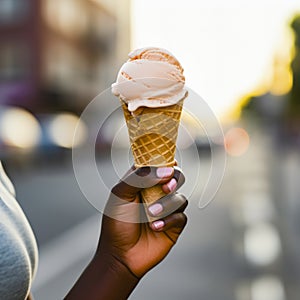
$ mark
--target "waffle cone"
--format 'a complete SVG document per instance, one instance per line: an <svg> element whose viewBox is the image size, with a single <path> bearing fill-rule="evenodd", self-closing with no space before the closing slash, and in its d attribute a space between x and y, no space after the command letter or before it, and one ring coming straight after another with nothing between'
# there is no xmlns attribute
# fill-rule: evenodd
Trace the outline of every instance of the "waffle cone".
<svg viewBox="0 0 300 300"><path fill-rule="evenodd" d="M127 109L127 105L121 100L123 110L127 125L133 155L136 168L149 166L152 167L166 167L175 165L175 161L176 143L183 103L185 98L184 98L176 104L171 106L154 108L142 107L135 111L134 115ZM165 195L160 186L155 186L142 190L143 201L144 200L148 206Z"/></svg>
<svg viewBox="0 0 300 300"><path fill-rule="evenodd" d="M176 149L176 143L183 101L182 99L178 104L166 107L158 108L152 108L142 107L133 115L129 112L125 103L122 103L123 110L127 125L133 155L136 168L148 166L158 167L167 166L174 166L175 162L174 158Z"/></svg>

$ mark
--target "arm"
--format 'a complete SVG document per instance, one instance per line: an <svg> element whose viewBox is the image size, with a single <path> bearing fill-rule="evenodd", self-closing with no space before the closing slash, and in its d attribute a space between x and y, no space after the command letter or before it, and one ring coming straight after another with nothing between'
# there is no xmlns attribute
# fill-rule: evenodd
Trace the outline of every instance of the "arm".
<svg viewBox="0 0 300 300"><path fill-rule="evenodd" d="M156 169L144 168L129 172L122 181L114 187L110 196L103 216L100 240L95 256L65 299L117 299L127 299L140 280L147 272L164 259L174 245L185 226L187 219L184 213L187 203L186 197L173 192L184 182L183 176L177 169L174 175L174 169L161 170L165 172L157 172ZM147 214L155 220L149 223L146 218L142 204L140 194L142 188L149 187L160 183L164 192L170 194L160 199L147 210ZM176 178L175 184L172 178Z"/></svg>
<svg viewBox="0 0 300 300"><path fill-rule="evenodd" d="M92 260L75 285L66 298L67 299L105 299L118 300L127 299L131 292L139 282L139 278L135 277L122 263L110 255L104 255L100 254L95 256Z"/></svg>

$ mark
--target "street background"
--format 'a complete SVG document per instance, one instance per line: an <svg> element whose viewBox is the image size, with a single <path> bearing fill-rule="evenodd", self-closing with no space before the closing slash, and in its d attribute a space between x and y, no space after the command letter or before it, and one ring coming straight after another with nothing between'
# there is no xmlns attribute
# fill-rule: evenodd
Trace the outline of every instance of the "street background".
<svg viewBox="0 0 300 300"><path fill-rule="evenodd" d="M2 0L0 4L0 158L16 188L18 200L31 224L37 239L40 257L38 273L33 284L33 294L36 299L50 300L63 298L87 265L93 255L98 241L102 214L95 208L104 204L111 188L132 163L123 115L114 111L117 101L107 90L115 80L118 69L127 58L128 52L137 46L169 46L186 68L187 81L216 113L215 119L199 119L201 126L194 120L201 116L200 105L191 100L183 117L178 143L177 158L186 176L186 183L180 191L189 197L188 224L176 246L164 261L144 277L129 299L139 299L278 300L298 300L300 293L300 184L300 6L279 1L264 2L264 11L255 0L248 11L234 0L226 7L216 1L211 4L199 0L199 9L207 8L211 19L207 26L193 16L191 31L176 19L179 14L194 15L188 0L184 6L175 1L170 12L162 5L157 15L169 12L169 25L140 33L140 29L146 30L149 21L140 19L148 10L144 1L114 0L63 0L55 2L50 0ZM102 181L87 176L79 184L73 170L72 148L83 149L88 145L95 148L95 162ZM100 100L88 118L80 119L81 114L91 101L104 90L106 96ZM180 25L189 34L173 38L172 22ZM79 186L86 186L98 203L89 203ZM89 174L90 162L84 155L79 166L84 174ZM264 61L263 53L269 57L264 69L251 69L251 65ZM238 17L239 12L253 21L253 26L244 27L243 19ZM211 171L212 165L223 176L221 183ZM165 37L161 44L154 31L159 29ZM269 30L274 19L278 21L275 33ZM234 43L224 41L233 32ZM264 34L261 44L253 37ZM185 44L189 36L193 36L190 47ZM237 48L247 56L235 56ZM73 146L73 136L77 125L77 139ZM221 26L228 14L233 18ZM202 197L216 193L213 199ZM260 11L259 18L255 20L255 11ZM95 145L90 137L97 135ZM280 42L271 44L280 35ZM286 13L279 18L279 11Z"/></svg>

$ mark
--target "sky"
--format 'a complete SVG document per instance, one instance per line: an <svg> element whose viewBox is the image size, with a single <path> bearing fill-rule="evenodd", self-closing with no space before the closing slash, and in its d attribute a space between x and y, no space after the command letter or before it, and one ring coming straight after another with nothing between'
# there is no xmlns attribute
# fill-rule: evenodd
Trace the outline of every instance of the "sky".
<svg viewBox="0 0 300 300"><path fill-rule="evenodd" d="M283 55L289 55L292 42L292 36L287 27L288 22L297 11L300 13L300 0L254 0L250 1L238 0L197 0L151 0L132 0L132 24L131 28L132 38L131 49L149 46L156 46L165 48L172 52L179 60L185 69L186 84L201 96L210 106L219 118L232 109L243 96L258 88L262 83L270 81L271 69L276 51L286 52Z"/></svg>

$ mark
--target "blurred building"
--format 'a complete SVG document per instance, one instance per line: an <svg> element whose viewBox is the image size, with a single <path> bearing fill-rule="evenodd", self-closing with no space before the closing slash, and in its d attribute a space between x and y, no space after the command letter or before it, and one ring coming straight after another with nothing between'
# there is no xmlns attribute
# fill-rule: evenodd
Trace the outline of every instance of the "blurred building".
<svg viewBox="0 0 300 300"><path fill-rule="evenodd" d="M293 73L293 86L291 91L290 104L290 111L291 115L295 115L296 119L300 119L300 14L293 19L291 25L294 35L294 47L295 51L293 60L291 66Z"/></svg>
<svg viewBox="0 0 300 300"><path fill-rule="evenodd" d="M300 16L295 16L290 24L294 37L293 54L290 61L279 55L275 55L273 62L272 76L269 89L265 94L254 96L250 96L247 102L243 107L243 116L259 119L265 127L271 128L280 145L289 147L294 146L299 147L300 143L300 57L300 53L299 48L300 42Z"/></svg>
<svg viewBox="0 0 300 300"><path fill-rule="evenodd" d="M248 97L248 101L243 105L242 111L244 117L254 117L259 119L264 122L264 125L268 125L272 126L277 123L282 116L286 108L288 99L287 94L290 90L292 86L292 82L291 73L287 64L285 58L275 55L273 60L272 69L272 74L270 80L269 86L266 93L261 94L257 95Z"/></svg>
<svg viewBox="0 0 300 300"><path fill-rule="evenodd" d="M37 29L40 25L40 21L38 17L39 6L39 2L35 0L27 0L23 1L13 0L4 0L0 2L0 91L0 104L30 105L36 101L40 77L38 67L40 61Z"/></svg>
<svg viewBox="0 0 300 300"><path fill-rule="evenodd" d="M22 106L34 112L48 112L66 110L79 113L87 104L94 97L105 88L109 87L114 78L121 61L125 58L129 50L130 40L129 36L130 30L129 14L130 10L130 0L58 0L0 0L0 104Z"/></svg>

